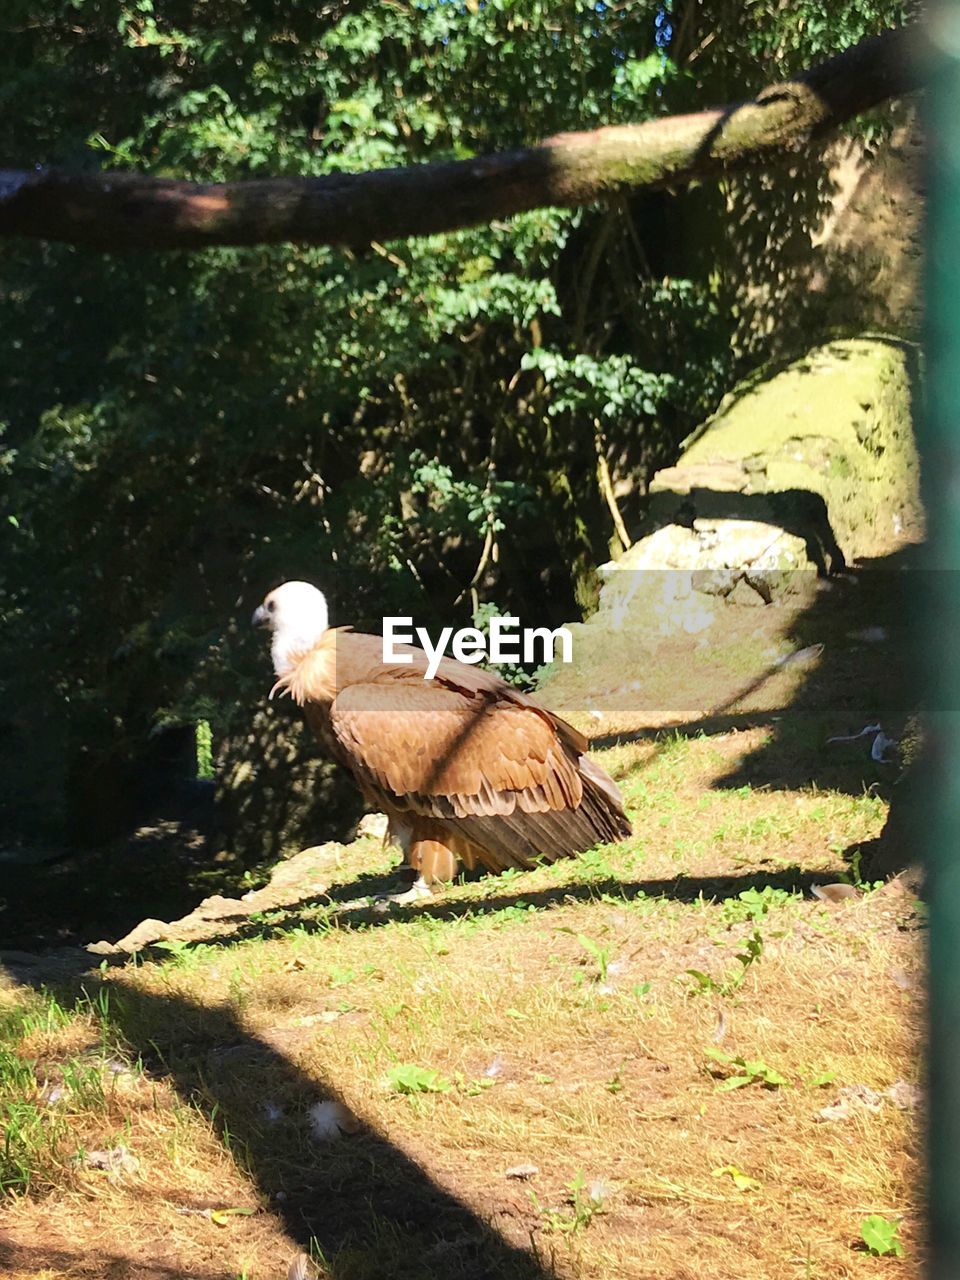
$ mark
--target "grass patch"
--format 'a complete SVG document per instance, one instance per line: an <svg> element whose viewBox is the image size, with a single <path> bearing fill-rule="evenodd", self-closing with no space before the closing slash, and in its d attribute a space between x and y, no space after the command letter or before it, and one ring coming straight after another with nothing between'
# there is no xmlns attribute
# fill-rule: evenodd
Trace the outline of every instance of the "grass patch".
<svg viewBox="0 0 960 1280"><path fill-rule="evenodd" d="M809 896L810 882L857 878L856 849L880 833L887 808L865 763L823 755L825 711L801 724L784 712L732 716L709 732L656 731L614 741L597 755L622 785L635 827L630 840L527 872L466 879L435 898L381 912L372 903L393 858L368 839L341 850L323 893L292 890L289 905L206 923L130 959L37 994L9 980L0 993L0 1103L8 1135L1 1168L10 1279L103 1274L277 1277L305 1253L325 1280L503 1277L507 1280L588 1280L605 1275L672 1280L811 1280L921 1273L919 1124L905 1085L917 1080L922 1021L922 913L884 889L832 907ZM797 686L798 670L786 667L776 679ZM733 648L721 660L733 670L741 660Z"/></svg>
<svg viewBox="0 0 960 1280"><path fill-rule="evenodd" d="M121 1074L132 1074L134 1069L116 1057L115 1037L109 1021L109 992L102 988L92 1000L84 992L68 1010L49 992L14 1000L6 999L0 1007L0 1113L3 1135L0 1150L0 1198L44 1192L71 1182L75 1164L82 1159L85 1140L108 1125Z"/></svg>

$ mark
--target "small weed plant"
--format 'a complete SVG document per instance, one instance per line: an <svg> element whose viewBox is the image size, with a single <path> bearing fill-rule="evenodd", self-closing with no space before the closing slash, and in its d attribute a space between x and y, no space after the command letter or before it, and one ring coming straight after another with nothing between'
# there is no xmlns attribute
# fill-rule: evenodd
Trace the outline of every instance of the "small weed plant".
<svg viewBox="0 0 960 1280"><path fill-rule="evenodd" d="M741 941L742 950L735 957L739 967L729 970L725 977L718 980L700 970L689 969L685 972L694 979L693 994L714 994L724 997L734 994L743 983L749 970L762 956L764 947L762 934L759 929L754 929L750 935Z"/></svg>
<svg viewBox="0 0 960 1280"><path fill-rule="evenodd" d="M861 1238L866 1249L872 1256L879 1257L895 1256L900 1258L905 1252L898 1234L898 1223L881 1215L871 1215L861 1222Z"/></svg>
<svg viewBox="0 0 960 1280"><path fill-rule="evenodd" d="M707 1057L728 1073L717 1086L717 1092L727 1092L755 1084L759 1084L767 1088L776 1088L790 1084L786 1077L769 1066L761 1059L746 1059L742 1056L732 1057L713 1047L708 1047L705 1051Z"/></svg>

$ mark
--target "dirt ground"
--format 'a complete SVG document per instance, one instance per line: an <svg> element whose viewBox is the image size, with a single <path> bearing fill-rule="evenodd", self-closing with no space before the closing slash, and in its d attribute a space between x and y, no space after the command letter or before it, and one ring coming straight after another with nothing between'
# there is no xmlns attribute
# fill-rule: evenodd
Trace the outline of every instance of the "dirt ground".
<svg viewBox="0 0 960 1280"><path fill-rule="evenodd" d="M860 862L882 829L897 763L871 757L874 734L828 745L877 721L895 739L911 709L901 572L855 574L789 609L732 614L725 643L706 650L685 642L610 658L609 670L567 688L559 708L594 736L597 759L619 780L635 830L631 840L530 872L473 878L419 904L385 905L375 896L392 886L395 855L374 835L345 846L321 843L279 866L271 884L242 898L214 896L179 922L147 921L139 931L39 953L6 952L0 1006L0 1104L7 1130L1 1155L0 1274L3 1278L306 1277L658 1277L664 1280L806 1280L922 1274L920 1037L923 1023L923 906L902 883L865 884Z"/></svg>

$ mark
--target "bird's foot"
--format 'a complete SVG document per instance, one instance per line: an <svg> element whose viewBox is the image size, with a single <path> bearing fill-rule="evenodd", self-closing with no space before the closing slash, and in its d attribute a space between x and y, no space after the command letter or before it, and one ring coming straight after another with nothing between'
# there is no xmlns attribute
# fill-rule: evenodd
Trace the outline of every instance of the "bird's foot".
<svg viewBox="0 0 960 1280"><path fill-rule="evenodd" d="M378 895L372 903L374 911L382 912L387 910L391 904L407 905L432 896L431 888L423 879L418 877L408 889L394 894Z"/></svg>

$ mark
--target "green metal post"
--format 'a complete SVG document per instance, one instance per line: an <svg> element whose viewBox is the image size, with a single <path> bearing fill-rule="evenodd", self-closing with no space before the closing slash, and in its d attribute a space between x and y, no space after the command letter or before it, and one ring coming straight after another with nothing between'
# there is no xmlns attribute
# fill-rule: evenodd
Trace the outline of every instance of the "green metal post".
<svg viewBox="0 0 960 1280"><path fill-rule="evenodd" d="M929 1141L929 1219L932 1280L960 1280L960 159L960 4L955 0L936 0L928 15L929 76L926 100L929 193L926 277L928 385L920 439L929 526L921 641L924 658L932 813L925 831L915 833L925 846L930 901Z"/></svg>

